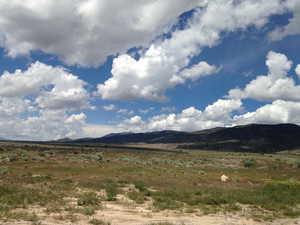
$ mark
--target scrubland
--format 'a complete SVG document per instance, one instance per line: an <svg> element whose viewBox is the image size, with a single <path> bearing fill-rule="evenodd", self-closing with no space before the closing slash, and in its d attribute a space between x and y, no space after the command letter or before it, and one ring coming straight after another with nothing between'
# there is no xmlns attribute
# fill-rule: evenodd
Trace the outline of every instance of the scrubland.
<svg viewBox="0 0 300 225"><path fill-rule="evenodd" d="M55 224L130 225L215 224L300 224L300 155L297 150L271 154L238 153L196 150L192 151L175 150L168 146L160 145L157 151L150 149L143 150L120 149L108 146L86 145L61 145L2 142L0 146L0 224L27 224L38 225ZM229 177L228 182L222 182L220 178L223 174Z"/></svg>

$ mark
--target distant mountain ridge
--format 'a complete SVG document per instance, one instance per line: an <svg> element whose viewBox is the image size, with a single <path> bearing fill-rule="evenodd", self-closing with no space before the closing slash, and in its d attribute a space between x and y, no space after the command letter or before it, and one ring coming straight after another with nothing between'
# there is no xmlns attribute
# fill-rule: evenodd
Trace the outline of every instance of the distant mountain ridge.
<svg viewBox="0 0 300 225"><path fill-rule="evenodd" d="M4 138L0 137L0 141L9 141L9 139Z"/></svg>
<svg viewBox="0 0 300 225"><path fill-rule="evenodd" d="M168 130L142 133L118 133L110 134L100 138L94 138L74 140L71 142L76 143L104 143L108 144L135 143L174 143L178 144L178 148L189 149L204 149L226 151L236 151L259 152L275 152L290 149L300 148L300 126L293 124L279 124L275 125L253 124L246 125L227 128L222 127L192 132L185 132Z"/></svg>
<svg viewBox="0 0 300 225"><path fill-rule="evenodd" d="M61 142L62 143L71 142L74 140L70 138L61 138L63 139L54 140L54 142Z"/></svg>
<svg viewBox="0 0 300 225"><path fill-rule="evenodd" d="M92 141L103 143L138 143L142 142L149 143L164 143L169 142L167 143L172 143L176 141L179 135L187 134L189 133L183 132L166 130L164 131L160 131L141 133L130 133L126 134L122 133L118 133L110 134L100 138L96 138Z"/></svg>
<svg viewBox="0 0 300 225"><path fill-rule="evenodd" d="M101 138L108 138L120 136L132 134L135 134L132 132L122 132L120 133L111 133L104 136Z"/></svg>

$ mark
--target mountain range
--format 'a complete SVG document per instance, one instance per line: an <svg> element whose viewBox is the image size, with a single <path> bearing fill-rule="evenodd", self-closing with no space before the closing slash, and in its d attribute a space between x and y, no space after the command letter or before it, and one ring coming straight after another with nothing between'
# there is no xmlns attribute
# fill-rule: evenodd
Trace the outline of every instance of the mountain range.
<svg viewBox="0 0 300 225"><path fill-rule="evenodd" d="M253 124L238 126L226 128L222 127L192 132L185 132L168 130L162 131L139 133L114 133L98 138L87 138L75 140L69 140L68 143L98 143L113 144L136 143L147 143L151 144L158 143L170 143L177 144L177 148L182 149L199 149L208 150L231 151L252 152L269 153L300 148L300 126L293 124L279 124L275 125Z"/></svg>
<svg viewBox="0 0 300 225"><path fill-rule="evenodd" d="M9 141L9 139L4 138L0 137L0 141Z"/></svg>

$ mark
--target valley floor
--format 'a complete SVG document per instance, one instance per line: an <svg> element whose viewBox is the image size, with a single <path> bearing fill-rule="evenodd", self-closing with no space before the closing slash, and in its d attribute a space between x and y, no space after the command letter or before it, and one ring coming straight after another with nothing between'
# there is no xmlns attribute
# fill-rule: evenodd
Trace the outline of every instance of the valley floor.
<svg viewBox="0 0 300 225"><path fill-rule="evenodd" d="M131 146L124 148L115 148L107 146L55 145L47 145L24 143L0 143L0 225L82 225L86 224L97 225L257 225L269 224L282 225L300 224L300 156L298 151L287 152L265 155L260 154L207 151L189 151L175 150L170 146L164 145L157 146L157 151L152 151L156 146L143 150L130 150ZM228 178L225 182L221 178L223 174ZM169 151L159 151L163 148Z"/></svg>

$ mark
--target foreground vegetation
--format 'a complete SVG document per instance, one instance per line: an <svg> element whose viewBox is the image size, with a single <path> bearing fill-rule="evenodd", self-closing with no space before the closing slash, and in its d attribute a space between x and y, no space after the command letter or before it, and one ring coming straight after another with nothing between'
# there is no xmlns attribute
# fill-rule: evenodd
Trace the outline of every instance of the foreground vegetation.
<svg viewBox="0 0 300 225"><path fill-rule="evenodd" d="M42 211L47 215L53 214L55 219L75 222L82 216L91 216L104 209L106 202L118 203L121 196L128 199L132 207L142 206L154 212L159 212L165 210L173 210L200 215L220 212L225 213L242 213L257 220L272 220L277 218L300 217L300 156L296 151L269 155L242 153L222 153L210 151L173 151L173 152L118 150L107 147L87 146L61 146L14 143L1 143L0 150L0 221L25 220L37 224L41 217L38 212ZM89 224L110 224L110 222L92 218ZM223 182L219 179L225 173L229 178L228 182ZM32 210L34 207L41 211Z"/></svg>

